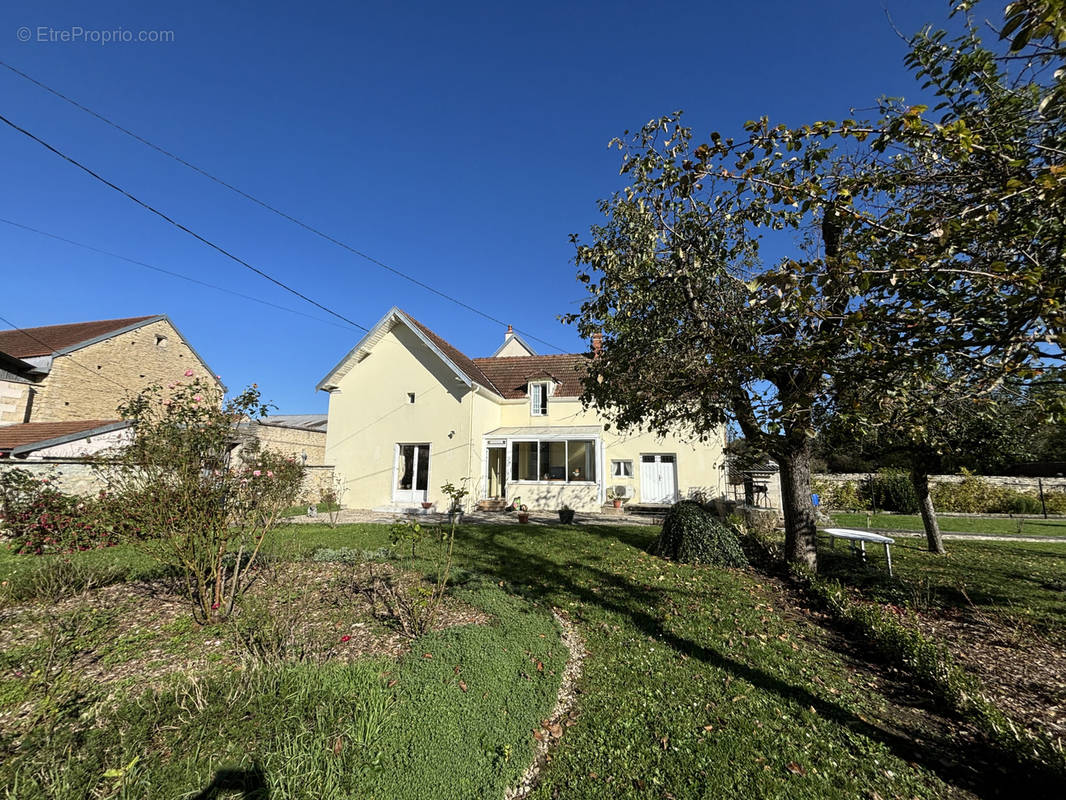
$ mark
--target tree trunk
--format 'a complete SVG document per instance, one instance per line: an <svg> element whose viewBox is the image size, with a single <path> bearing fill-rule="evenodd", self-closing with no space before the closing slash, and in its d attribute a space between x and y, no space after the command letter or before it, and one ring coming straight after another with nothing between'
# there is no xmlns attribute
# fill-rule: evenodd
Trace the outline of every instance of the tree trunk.
<svg viewBox="0 0 1066 800"><path fill-rule="evenodd" d="M917 497L927 539L928 548L930 552L942 555L946 553L931 496L928 474L924 470L916 469L911 472L911 478Z"/></svg>
<svg viewBox="0 0 1066 800"><path fill-rule="evenodd" d="M785 558L788 563L801 565L816 572L817 566L815 512L811 497L810 441L805 439L801 444L795 444L778 454L781 473L782 502L785 521Z"/></svg>

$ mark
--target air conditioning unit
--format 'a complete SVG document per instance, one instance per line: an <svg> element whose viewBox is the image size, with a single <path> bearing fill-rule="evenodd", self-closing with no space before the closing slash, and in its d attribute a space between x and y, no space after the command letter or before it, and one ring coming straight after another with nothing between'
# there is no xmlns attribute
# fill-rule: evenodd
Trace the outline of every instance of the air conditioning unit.
<svg viewBox="0 0 1066 800"><path fill-rule="evenodd" d="M613 487L614 497L621 499L631 499L634 495L633 487L630 485L618 485Z"/></svg>

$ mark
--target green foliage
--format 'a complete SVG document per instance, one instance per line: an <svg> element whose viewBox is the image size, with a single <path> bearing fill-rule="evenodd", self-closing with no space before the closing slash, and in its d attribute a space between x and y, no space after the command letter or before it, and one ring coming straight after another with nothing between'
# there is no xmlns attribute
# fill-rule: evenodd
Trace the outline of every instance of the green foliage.
<svg viewBox="0 0 1066 800"><path fill-rule="evenodd" d="M79 551L116 545L132 528L105 491L97 498L84 498L65 494L57 489L54 475L38 477L28 470L15 468L0 471L0 520L15 552L39 555L47 553Z"/></svg>
<svg viewBox="0 0 1066 800"><path fill-rule="evenodd" d="M254 386L224 404L213 384L198 378L189 383L178 381L164 387L151 386L119 408L123 418L133 422L134 441L109 462L114 492L124 499L143 529L145 547L162 560L181 570L195 618L202 623L215 623L228 618L251 576L264 536L297 495L303 476L303 466L273 451L260 451L255 444L242 449L240 465L229 463L228 452L239 439L238 426L245 418L262 416L266 411Z"/></svg>
<svg viewBox="0 0 1066 800"><path fill-rule="evenodd" d="M404 633L411 637L418 637L430 631L437 619L448 586L452 565L458 520L457 511L461 511L461 501L467 492L448 483L441 490L452 500L450 521L447 527L438 526L428 527L417 522L401 521L391 527L390 543L400 560L401 573L371 569L369 589L376 605L380 603L387 616L393 619ZM432 577L432 585L406 578L403 573L412 571L416 564L428 564ZM428 549L428 554L419 550Z"/></svg>
<svg viewBox="0 0 1066 800"><path fill-rule="evenodd" d="M462 510L464 498L470 494L470 490L466 487L467 479L463 478L458 487L454 485L449 481L441 486L441 491L449 500L448 509L449 513Z"/></svg>
<svg viewBox="0 0 1066 800"><path fill-rule="evenodd" d="M900 470L882 470L864 482L864 492L873 508L903 513L916 513L919 509L918 501L911 478L907 473Z"/></svg>
<svg viewBox="0 0 1066 800"><path fill-rule="evenodd" d="M739 542L736 531L695 502L686 500L673 505L664 518L661 534L650 550L655 555L681 563L704 564L725 567L738 567L747 565L747 560Z"/></svg>
<svg viewBox="0 0 1066 800"><path fill-rule="evenodd" d="M1043 509L1038 495L1034 492L1023 492L996 485L964 470L962 481L937 483L932 492L935 506L939 511L978 514L983 513L1033 515L1042 513ZM1066 493L1046 492L1045 497L1048 513L1062 513L1056 510L1066 505Z"/></svg>
<svg viewBox="0 0 1066 800"><path fill-rule="evenodd" d="M656 118L612 145L620 149L624 186L599 204L604 218L586 242L574 235L579 276L589 293L579 312L566 316L587 339L602 332L602 349L590 360L583 398L621 428L686 429L705 437L725 420L735 420L748 441L780 460L784 475L804 480L810 442L830 408L861 429L883 423L886 416L908 418L914 405L922 412L949 391L961 401L991 392L1007 378L1012 387L1038 378L1047 361L1062 358L1066 278L1063 258L1066 136L1062 101L1050 102L1061 82L1063 51L1044 22L1020 27L1033 36L1014 39L1031 61L1016 74L982 41L980 21L967 15L957 38L931 25L912 38L906 63L935 108L884 98L878 120L822 120L794 126L751 120L737 139L713 131L701 144L677 112ZM786 490L786 557L815 566L813 513L804 501L809 485ZM795 249L770 262L760 251L764 237Z"/></svg>
<svg viewBox="0 0 1066 800"><path fill-rule="evenodd" d="M815 480L812 484L812 491L818 494L821 507L831 509L860 509L868 507L869 502L862 490L862 486L854 481L837 481Z"/></svg>

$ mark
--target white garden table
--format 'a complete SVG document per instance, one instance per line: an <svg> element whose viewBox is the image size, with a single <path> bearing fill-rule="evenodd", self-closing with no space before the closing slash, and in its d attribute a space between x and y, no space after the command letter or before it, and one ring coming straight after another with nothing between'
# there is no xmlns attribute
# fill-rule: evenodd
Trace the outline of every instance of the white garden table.
<svg viewBox="0 0 1066 800"><path fill-rule="evenodd" d="M848 541L853 552L858 548L861 552L863 561L866 561L865 543L881 544L884 546L889 576L892 577L892 565L890 547L894 542L894 538L862 530L835 528L824 528L824 532L830 536L831 546L835 545L835 540L839 538Z"/></svg>

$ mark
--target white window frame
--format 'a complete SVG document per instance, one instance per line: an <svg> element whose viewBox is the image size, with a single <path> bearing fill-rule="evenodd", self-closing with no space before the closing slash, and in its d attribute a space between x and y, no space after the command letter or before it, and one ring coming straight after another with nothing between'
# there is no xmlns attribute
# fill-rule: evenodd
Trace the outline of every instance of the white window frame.
<svg viewBox="0 0 1066 800"><path fill-rule="evenodd" d="M513 444L518 443L530 443L536 445L538 472L540 461L540 445L562 441L566 446L564 457L564 462L569 465L569 442L574 441L590 442L592 446L591 462L595 467L597 476L602 475L601 440L597 437L586 438L572 437L552 437L517 437L508 439L506 449L507 485L532 484L548 486L599 486L603 484L599 477L593 480L572 480L568 474L564 479L544 480L539 478L534 480L513 478Z"/></svg>
<svg viewBox="0 0 1066 800"><path fill-rule="evenodd" d="M394 455L394 462L392 482L392 496L393 502L420 502L428 500L429 488L432 484L431 471L433 463L432 452L433 448L431 443L425 442L399 442L395 444ZM417 489L417 474L418 458L416 453L414 466L415 474L412 478L412 490L399 490L400 464L402 456L402 448L406 446L412 446L416 448L423 446L427 447L426 456L428 463L426 489L422 490ZM422 501L411 500L418 492L422 492ZM410 497L400 496L410 492Z"/></svg>
<svg viewBox="0 0 1066 800"><path fill-rule="evenodd" d="M538 382L529 383L530 412L531 416L548 416L548 410L549 384L545 382ZM540 390L535 393L534 389Z"/></svg>
<svg viewBox="0 0 1066 800"><path fill-rule="evenodd" d="M623 478L632 479L634 475L633 459L611 459L611 477L616 478ZM625 465L628 465L628 471L627 473Z"/></svg>

